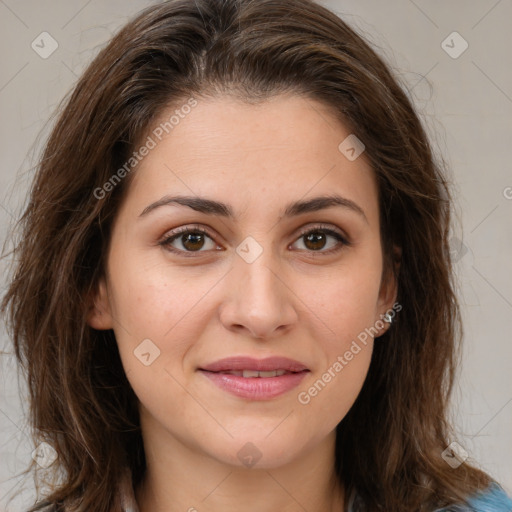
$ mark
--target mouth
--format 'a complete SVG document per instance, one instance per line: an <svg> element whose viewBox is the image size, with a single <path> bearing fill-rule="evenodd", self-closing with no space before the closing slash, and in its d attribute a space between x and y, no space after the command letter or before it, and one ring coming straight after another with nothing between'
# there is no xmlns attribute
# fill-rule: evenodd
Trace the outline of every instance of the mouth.
<svg viewBox="0 0 512 512"><path fill-rule="evenodd" d="M268 400L284 394L295 388L310 371L303 363L286 358L274 357L260 360L248 357L237 357L224 359L197 369L199 373L203 375L221 390L238 397L250 400Z"/></svg>
<svg viewBox="0 0 512 512"><path fill-rule="evenodd" d="M296 373L308 370L307 366L300 362L286 357L276 356L259 359L248 356L235 356L218 360L197 369L217 373L226 373L247 378L261 377L266 378L278 376L288 373Z"/></svg>
<svg viewBox="0 0 512 512"><path fill-rule="evenodd" d="M278 377L289 374L293 374L305 372L310 370L302 370L302 372L298 372L290 371L282 369L269 371L243 370L237 370L219 371L215 372L202 369L199 370L206 372L227 375L232 375L245 378L267 378Z"/></svg>

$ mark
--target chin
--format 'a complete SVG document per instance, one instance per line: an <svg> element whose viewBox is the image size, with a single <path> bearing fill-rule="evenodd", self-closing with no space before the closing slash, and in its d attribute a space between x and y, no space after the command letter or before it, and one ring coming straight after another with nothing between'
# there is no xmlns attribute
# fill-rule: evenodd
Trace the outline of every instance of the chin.
<svg viewBox="0 0 512 512"><path fill-rule="evenodd" d="M226 448L211 454L213 458L224 464L230 465L238 468L257 469L274 469L288 464L294 460L299 454L300 449L298 442L294 442L290 436L280 436L276 435L274 439L269 439L273 434L265 440L266 432L262 437L261 430L253 436L246 431L243 435L234 439L230 439L229 444Z"/></svg>

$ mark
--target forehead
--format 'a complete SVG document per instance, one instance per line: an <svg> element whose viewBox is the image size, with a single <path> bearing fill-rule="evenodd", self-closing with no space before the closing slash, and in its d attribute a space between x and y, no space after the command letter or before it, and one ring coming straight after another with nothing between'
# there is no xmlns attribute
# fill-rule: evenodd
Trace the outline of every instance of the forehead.
<svg viewBox="0 0 512 512"><path fill-rule="evenodd" d="M153 147L136 167L128 196L129 201L143 207L167 194L181 194L214 197L232 205L236 215L254 209L277 211L284 204L302 198L333 193L340 194L364 206L370 216L377 207L377 194L375 178L364 154L350 161L340 149L340 144L353 134L335 117L329 107L317 101L296 95L274 97L256 105L248 104L234 98L198 99L194 107L181 110L179 105L163 111L148 133Z"/></svg>

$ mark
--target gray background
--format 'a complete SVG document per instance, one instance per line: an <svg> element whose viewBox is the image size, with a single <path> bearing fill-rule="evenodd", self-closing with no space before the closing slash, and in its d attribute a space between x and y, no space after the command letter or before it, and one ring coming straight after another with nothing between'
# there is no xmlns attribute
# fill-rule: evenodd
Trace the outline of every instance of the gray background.
<svg viewBox="0 0 512 512"><path fill-rule="evenodd" d="M395 0L384 2L373 0L322 1L373 42L407 85L436 146L450 167L457 192L456 212L460 220L453 228L453 248L458 257L457 272L464 315L465 345L463 364L454 393L453 411L458 433L456 441L512 494L512 339L512 275L510 262L512 253L512 176L510 160L512 99L512 0L482 0L469 2L462 0ZM37 155L51 124L50 117L58 103L73 86L85 66L118 28L138 11L152 3L144 0L80 1L0 0L0 36L1 42L0 101L1 122L0 145L0 234L3 240L12 222L20 213ZM25 469L32 452L25 415L27 401L24 387L18 388L15 363L9 341L2 326L0 346L5 352L0 357L0 510L16 511L33 502L34 492L31 479L14 476ZM30 45L45 30L57 41L58 49L44 60ZM1 261L2 285L5 290L6 261ZM452 58L463 49L465 40L469 46L459 57ZM20 493L7 507L8 497ZM50 48L49 39L45 39L44 52ZM456 30L463 38L450 36Z"/></svg>

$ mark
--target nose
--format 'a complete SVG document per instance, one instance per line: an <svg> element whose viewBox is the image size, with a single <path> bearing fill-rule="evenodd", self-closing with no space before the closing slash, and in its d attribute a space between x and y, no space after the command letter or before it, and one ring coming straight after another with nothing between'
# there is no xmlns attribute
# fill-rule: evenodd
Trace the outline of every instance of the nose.
<svg viewBox="0 0 512 512"><path fill-rule="evenodd" d="M265 339L281 335L290 329L297 320L298 316L294 305L296 298L292 290L293 286L279 271L273 270L270 256L266 257L266 250L256 261L249 263L238 257L235 258L234 267L227 277L228 281L225 283L227 296L220 307L220 319L225 328L238 334L246 333L254 338Z"/></svg>

